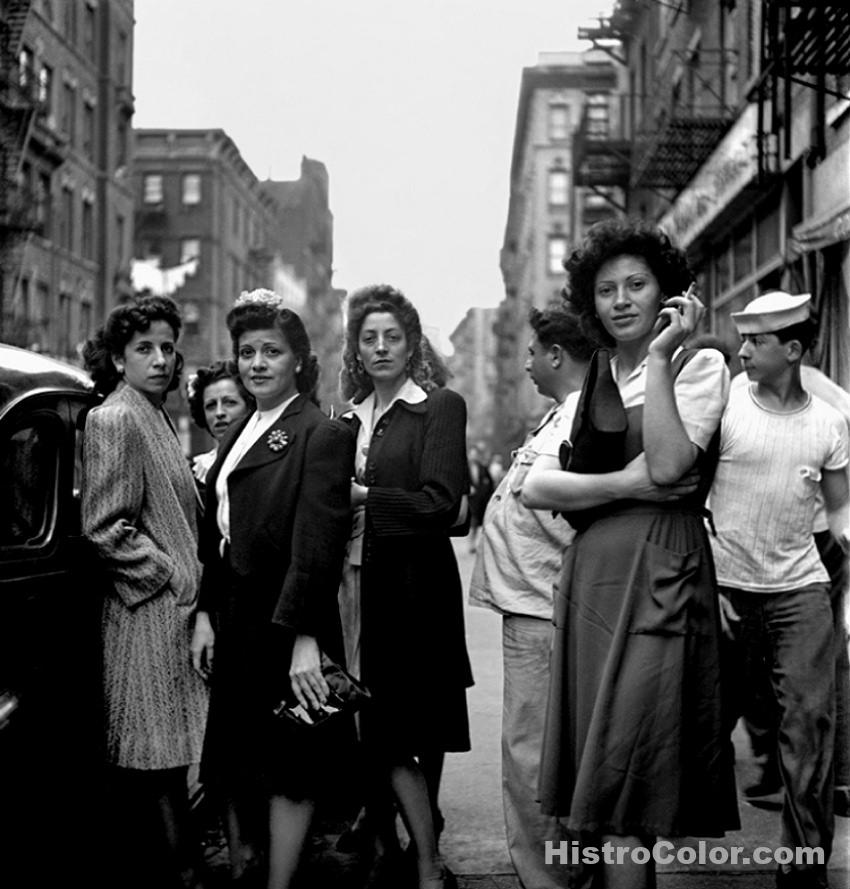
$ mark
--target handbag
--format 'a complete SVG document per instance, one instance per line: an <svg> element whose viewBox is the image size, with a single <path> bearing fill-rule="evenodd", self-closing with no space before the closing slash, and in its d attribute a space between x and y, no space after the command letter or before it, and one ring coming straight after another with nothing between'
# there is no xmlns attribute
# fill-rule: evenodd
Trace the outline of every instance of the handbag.
<svg viewBox="0 0 850 889"><path fill-rule="evenodd" d="M371 698L371 694L367 688L338 664L322 653L321 658L321 673L329 687L328 699L319 708L305 707L298 702L292 703L290 699L283 699L273 710L273 715L288 722L306 729L318 727L331 721L338 722L343 717L349 716L358 710Z"/></svg>
<svg viewBox="0 0 850 889"><path fill-rule="evenodd" d="M610 365L610 353L604 349L599 349L594 354L588 367L570 433L570 445L566 455L566 464L563 468L576 473L605 473L622 469L625 464L624 448L627 429L627 416Z"/></svg>

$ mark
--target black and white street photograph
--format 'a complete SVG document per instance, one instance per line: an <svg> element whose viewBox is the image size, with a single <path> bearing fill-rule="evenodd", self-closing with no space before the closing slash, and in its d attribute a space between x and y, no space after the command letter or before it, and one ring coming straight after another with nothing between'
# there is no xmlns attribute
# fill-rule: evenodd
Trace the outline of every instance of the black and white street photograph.
<svg viewBox="0 0 850 889"><path fill-rule="evenodd" d="M850 5L823 0L0 0L0 888L5 889L774 889L850 889Z"/></svg>

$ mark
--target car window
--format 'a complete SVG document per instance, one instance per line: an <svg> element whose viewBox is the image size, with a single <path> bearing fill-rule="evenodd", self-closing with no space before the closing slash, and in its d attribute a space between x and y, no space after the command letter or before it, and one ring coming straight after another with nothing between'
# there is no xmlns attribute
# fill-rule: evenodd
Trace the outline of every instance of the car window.
<svg viewBox="0 0 850 889"><path fill-rule="evenodd" d="M58 451L62 437L62 422L56 415L45 413L27 419L5 435L0 447L0 544L3 548L39 546L49 538L55 506Z"/></svg>

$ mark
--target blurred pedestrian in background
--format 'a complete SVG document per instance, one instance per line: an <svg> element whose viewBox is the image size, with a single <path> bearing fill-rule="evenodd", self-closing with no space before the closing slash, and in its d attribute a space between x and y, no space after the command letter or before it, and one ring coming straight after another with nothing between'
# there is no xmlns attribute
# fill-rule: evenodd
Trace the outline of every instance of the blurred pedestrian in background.
<svg viewBox="0 0 850 889"><path fill-rule="evenodd" d="M361 739L374 771L375 792L366 809L378 841L378 870L393 872L399 861L394 809L387 804L386 793L390 788L416 852L419 889L454 886L454 878L439 858L437 843L443 820L437 803L444 753L470 749L466 689L473 682L465 642L462 588L449 534L469 484L465 452L466 406L461 396L445 388L447 369L423 334L417 310L399 290L387 285L374 285L351 293L346 304L346 327L341 384L343 397L354 402L354 410L344 417L357 441L350 490L355 519L341 594L349 651L360 650L351 660L374 697L360 717Z"/></svg>
<svg viewBox="0 0 850 889"><path fill-rule="evenodd" d="M539 393L555 402L516 452L507 473L497 487L486 510L470 586L470 602L494 610L503 616L502 792L508 849L516 872L524 889L554 889L568 885L565 865L544 863L545 841L556 843L568 839L557 817L541 813L538 801L539 768L549 681L549 662L552 637L553 589L559 576L565 550L575 534L567 521L550 511L525 508L520 499L526 475L540 453L558 454L561 443L568 438L581 385L594 347L580 328L578 317L561 305L532 310L529 318L532 331L525 368Z"/></svg>
<svg viewBox="0 0 850 889"><path fill-rule="evenodd" d="M488 469L494 489L498 486L504 476L505 472L502 456L500 454L494 453L492 456L488 465Z"/></svg>
<svg viewBox="0 0 850 889"><path fill-rule="evenodd" d="M272 715L280 700L295 698L303 706L316 706L327 699L328 687L321 673L321 654L339 662L343 658L337 599L344 548L350 525L349 481L353 447L348 432L326 418L314 401L319 369L301 319L271 291L259 290L241 294L226 319L241 379L256 402L256 411L229 428L208 478L200 549L204 566L200 603L192 645L193 664L211 685L210 717L204 744L201 780L229 804L228 839L233 880L256 886L265 837L255 829L258 815L268 818L268 889L288 889L298 866L317 798L332 788L345 764L346 725L301 731Z"/></svg>
<svg viewBox="0 0 850 889"><path fill-rule="evenodd" d="M199 368L190 380L187 388L190 413L197 427L209 433L215 441L215 446L210 450L194 456L192 463L193 474L202 492L205 478L217 455L218 444L231 424L255 410L255 400L245 387L239 375L237 365L232 360L216 361L207 367Z"/></svg>
<svg viewBox="0 0 850 889"><path fill-rule="evenodd" d="M199 886L197 868L198 845L189 828L187 767L199 762L207 708L207 691L189 663L188 652L200 576L197 548L197 493L174 427L164 408L166 394L178 387L182 361L176 349L182 322L175 303L164 297L148 297L116 307L84 349L84 362L105 402L88 413L84 439L82 502L82 531L93 544L110 587L103 609L103 665L107 763L112 767L113 786L123 807L115 816L121 846L115 853L124 872L115 875L116 885L146 885L159 879L158 885ZM167 872L152 874L146 866L163 858L164 851Z"/></svg>
<svg viewBox="0 0 850 889"><path fill-rule="evenodd" d="M578 533L567 551L555 605L552 671L540 784L543 812L565 817L570 829L591 838L594 845L651 846L655 837L718 836L738 826L733 768L723 731L720 696L720 625L711 551L703 519L705 482L700 489L697 476L710 471L703 458L718 427L728 391L729 375L722 355L711 348L686 352L678 348L695 329L703 309L690 287L692 280L684 255L662 231L645 223L613 220L594 225L566 263L569 298L590 335L611 347L596 354L580 399L578 429L574 427L566 472L555 455L538 456L523 485L523 502L532 508L565 510ZM654 862L601 865L603 879L616 886L649 887L655 883Z"/></svg>
<svg viewBox="0 0 850 889"><path fill-rule="evenodd" d="M475 552L479 533L487 506L494 489L494 484L489 472L482 449L481 445L471 445L468 451L468 458L470 485L469 496L470 523L469 538L469 552Z"/></svg>

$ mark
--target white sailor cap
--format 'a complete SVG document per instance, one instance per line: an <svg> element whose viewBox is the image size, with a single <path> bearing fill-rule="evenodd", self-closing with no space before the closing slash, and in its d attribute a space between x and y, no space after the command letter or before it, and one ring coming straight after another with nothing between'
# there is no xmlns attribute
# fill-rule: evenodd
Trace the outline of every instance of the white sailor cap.
<svg viewBox="0 0 850 889"><path fill-rule="evenodd" d="M811 293L794 295L781 291L774 291L759 296L746 305L743 311L730 314L740 335L749 335L777 331L807 320L810 316Z"/></svg>

